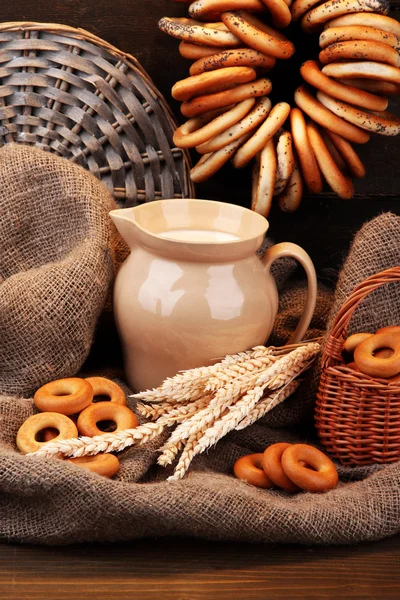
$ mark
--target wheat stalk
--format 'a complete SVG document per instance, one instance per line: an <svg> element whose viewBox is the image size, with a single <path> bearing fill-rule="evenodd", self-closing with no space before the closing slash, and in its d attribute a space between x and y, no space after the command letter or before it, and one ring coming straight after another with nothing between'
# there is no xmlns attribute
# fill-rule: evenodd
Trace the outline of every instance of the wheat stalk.
<svg viewBox="0 0 400 600"><path fill-rule="evenodd" d="M318 353L320 349L320 345L317 343L311 343L306 346L300 346L288 354L287 354L280 358L268 368L263 371L256 381L256 385L262 385L266 383L268 388L271 384L271 380L273 380L276 387L280 387L293 377L304 365L308 361Z"/></svg>
<svg viewBox="0 0 400 600"><path fill-rule="evenodd" d="M276 406L282 402L292 394L298 387L300 383L299 381L291 381L282 388L274 392L264 399L259 402L253 409L235 428L235 430L242 430L251 425L269 412Z"/></svg>
<svg viewBox="0 0 400 600"><path fill-rule="evenodd" d="M60 454L69 457L79 457L89 455L94 455L100 453L119 452L130 446L135 444L142 445L161 434L165 426L160 423L146 423L134 429L121 430L92 437L87 437L73 438L64 440L50 441L37 451L28 454L47 458L56 456Z"/></svg>
<svg viewBox="0 0 400 600"><path fill-rule="evenodd" d="M166 466L172 463L177 455L184 446L184 442L182 440L170 447L165 449L163 453L158 457L157 462L160 466Z"/></svg>
<svg viewBox="0 0 400 600"><path fill-rule="evenodd" d="M241 377L259 372L272 364L276 359L271 356L262 356L259 358L253 358L238 364L233 365L220 370L210 377L205 387L206 391L216 391L238 377Z"/></svg>
<svg viewBox="0 0 400 600"><path fill-rule="evenodd" d="M203 409L207 409L214 395L209 394L189 404L182 406L178 406L177 408L173 408L168 411L158 419L158 422L166 425L167 426L171 426L176 423L179 423L191 417L196 414Z"/></svg>
<svg viewBox="0 0 400 600"><path fill-rule="evenodd" d="M185 474L193 457L215 444L229 432L236 428L240 423L247 419L252 422L250 416L258 409L259 401L263 396L265 388L270 386L270 381L266 380L263 384L247 391L234 405L230 407L228 413L219 417L214 414L215 418L210 427L207 421L212 417L204 412L204 416L196 426L194 422L199 419L197 414L191 420L192 422L187 429L187 423L184 423L179 432L175 432L178 436L188 436L187 440L191 440L188 451L183 454L176 468L174 475L169 480L180 479ZM309 356L313 356L320 345L316 344L305 351L300 352L300 346L291 352L291 357L287 360L280 359L280 366L272 382L273 390L278 383L284 386L269 397L267 402L262 406L261 413L265 414L289 396L297 387L298 383L292 384L292 380L312 364ZM234 384L236 395L231 388L231 396L232 401L240 395L246 388L254 383L254 376L240 377ZM221 397L223 389L219 391L211 402L210 407ZM168 452L169 444L175 442L173 433L170 440L164 447L164 452ZM283 374L281 370L285 367L289 370ZM194 439L198 440L194 446ZM255 414L254 421L258 418Z"/></svg>
<svg viewBox="0 0 400 600"><path fill-rule="evenodd" d="M178 480L183 478L189 467L195 454L195 449L197 442L202 435L202 432L199 432L192 435L188 438L173 475L167 478L167 481L173 481Z"/></svg>
<svg viewBox="0 0 400 600"><path fill-rule="evenodd" d="M174 445L181 439L187 439L199 431L204 431L208 426L212 425L214 421L220 417L224 410L236 402L239 398L253 387L258 374L254 374L238 378L217 391L207 407L199 411L190 418L179 425L171 435L169 440L162 450Z"/></svg>
<svg viewBox="0 0 400 600"><path fill-rule="evenodd" d="M152 405L138 404L137 407L141 414L155 421L161 422L168 426L170 426L176 422L180 422L196 413L201 409L207 407L213 395L206 395L193 402L185 404L178 404L178 406L171 404Z"/></svg>
<svg viewBox="0 0 400 600"><path fill-rule="evenodd" d="M242 363L250 360L272 355L271 347L257 346L252 349L247 351L243 351L239 353L232 355L228 355L222 359L218 365L225 366Z"/></svg>
<svg viewBox="0 0 400 600"><path fill-rule="evenodd" d="M271 353L269 349L262 346L258 346L249 351L227 356L220 362L206 367L200 367L184 371L179 373L173 377L167 379L157 388L137 393L130 396L131 397L149 402L163 402L167 397L169 402L179 402L196 399L202 396L202 388L213 375L223 371L228 367L232 368L233 365L239 365L245 362L269 356Z"/></svg>
<svg viewBox="0 0 400 600"><path fill-rule="evenodd" d="M228 412L224 415L205 431L194 449L194 455L202 452L219 441L223 437L235 428L238 423L251 412L265 392L263 387L256 387L249 391L234 405L230 408Z"/></svg>
<svg viewBox="0 0 400 600"><path fill-rule="evenodd" d="M204 384L208 379L209 375L199 382L194 376L192 382L189 377L184 381L174 383L172 379L166 380L160 388L145 391L129 396L130 397L154 403L164 403L168 398L168 403L182 403L195 400L204 395Z"/></svg>
<svg viewBox="0 0 400 600"><path fill-rule="evenodd" d="M155 421L160 417L166 413L168 404L164 403L157 405L137 403L136 407L142 416L153 421Z"/></svg>

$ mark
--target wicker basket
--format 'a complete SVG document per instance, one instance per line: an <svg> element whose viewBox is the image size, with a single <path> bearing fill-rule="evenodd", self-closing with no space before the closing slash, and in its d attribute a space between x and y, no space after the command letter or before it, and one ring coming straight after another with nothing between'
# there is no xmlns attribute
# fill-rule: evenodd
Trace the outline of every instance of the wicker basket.
<svg viewBox="0 0 400 600"><path fill-rule="evenodd" d="M400 383L389 384L386 380L369 377L346 366L342 354L344 341L347 336L347 329L353 313L366 296L384 284L400 281L400 267L394 267L370 277L357 286L339 311L325 345L322 360L322 373L317 398L315 417L316 426L321 441L331 456L339 459L343 464L363 465L375 463L390 463L400 460Z"/></svg>
<svg viewBox="0 0 400 600"><path fill-rule="evenodd" d="M173 146L172 137L176 124L166 102L136 59L86 31L63 25L26 22L0 23L0 146L11 142L31 144L69 159L86 168L105 183L121 207L125 207L156 199L193 197L193 187L189 177L189 154Z"/></svg>

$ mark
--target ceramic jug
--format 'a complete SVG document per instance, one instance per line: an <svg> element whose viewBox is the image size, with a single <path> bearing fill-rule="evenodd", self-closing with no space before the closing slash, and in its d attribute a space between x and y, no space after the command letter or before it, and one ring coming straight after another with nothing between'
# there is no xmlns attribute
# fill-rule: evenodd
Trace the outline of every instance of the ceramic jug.
<svg viewBox="0 0 400 600"><path fill-rule="evenodd" d="M139 391L158 386L165 378L175 375L178 371L214 363L223 356L245 350L265 343L273 327L278 308L278 295L275 282L269 271L272 262L281 257L290 256L298 260L305 269L308 280L308 293L303 314L289 342L297 342L304 336L315 308L316 292L316 274L311 260L303 249L292 243L280 243L267 250L262 260L256 254L269 226L268 221L260 215L240 206L208 200L175 199L156 201L134 207L110 211L110 215L120 233L130 247L131 252L118 273L114 289L114 312L123 350L126 378L133 390Z"/></svg>

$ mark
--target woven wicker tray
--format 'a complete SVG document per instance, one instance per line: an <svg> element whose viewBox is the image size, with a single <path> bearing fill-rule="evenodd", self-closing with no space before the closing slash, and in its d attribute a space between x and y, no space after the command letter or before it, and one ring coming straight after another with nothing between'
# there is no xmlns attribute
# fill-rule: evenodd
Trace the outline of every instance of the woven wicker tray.
<svg viewBox="0 0 400 600"><path fill-rule="evenodd" d="M119 204L126 207L155 199L193 197L193 187L189 177L189 154L173 146L172 137L176 124L166 102L142 67L136 59L86 31L63 25L31 22L0 23L0 145L13 142L31 144L69 159L88 169L106 184Z"/></svg>

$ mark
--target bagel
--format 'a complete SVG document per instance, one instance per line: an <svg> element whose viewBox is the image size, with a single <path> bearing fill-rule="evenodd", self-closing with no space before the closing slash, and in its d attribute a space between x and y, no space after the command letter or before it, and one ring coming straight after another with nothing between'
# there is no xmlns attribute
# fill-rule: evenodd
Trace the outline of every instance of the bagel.
<svg viewBox="0 0 400 600"><path fill-rule="evenodd" d="M388 0L328 0L328 1L312 9L302 18L301 25L304 31L311 32L324 24L325 22L330 21L334 18L350 13L363 12L369 12L378 13L386 15L389 10L389 4Z"/></svg>
<svg viewBox="0 0 400 600"><path fill-rule="evenodd" d="M305 120L302 111L297 108L292 108L290 115L290 119L292 135L294 144L305 183L311 193L320 193L323 188L323 182L317 162L308 137L307 128Z"/></svg>
<svg viewBox="0 0 400 600"><path fill-rule="evenodd" d="M182 41L179 45L179 52L182 57L192 60L196 60L213 55L219 52L223 52L229 50L226 48L217 48L214 46L197 45L189 42Z"/></svg>
<svg viewBox="0 0 400 600"><path fill-rule="evenodd" d="M296 159L294 159L294 166L292 174L284 191L279 197L279 206L282 211L287 212L294 212L300 205L303 193L303 179Z"/></svg>
<svg viewBox="0 0 400 600"><path fill-rule="evenodd" d="M388 103L387 99L364 91L347 84L344 84L330 78L320 71L317 61L308 60L300 67L300 72L304 80L311 85L319 90L327 92L334 98L348 102L357 106L371 110L386 110Z"/></svg>
<svg viewBox="0 0 400 600"><path fill-rule="evenodd" d="M382 135L389 136L394 136L400 134L400 119L389 113L382 112L378 114L374 113L367 113L357 108L343 102L337 100L318 90L317 95L318 100L328 109L337 115L350 123L368 131Z"/></svg>
<svg viewBox="0 0 400 600"><path fill-rule="evenodd" d="M251 13L246 11L242 11L242 15L246 20L249 23L264 33L266 33L272 37L283 42L287 42L291 43L288 37L283 33L277 29L275 29Z"/></svg>
<svg viewBox="0 0 400 600"><path fill-rule="evenodd" d="M285 131L280 134L276 145L277 165L277 171L274 191L274 195L278 195L282 193L286 187L294 169L294 159L292 143L292 136L289 131Z"/></svg>
<svg viewBox="0 0 400 600"><path fill-rule="evenodd" d="M194 22L196 21L192 21L193 23L198 25L203 26L206 28L212 29L216 29L222 31L229 31L225 25L220 21L210 22L204 22L204 23L200 21Z"/></svg>
<svg viewBox="0 0 400 600"><path fill-rule="evenodd" d="M374 357L383 358L389 358L394 355L392 354L394 353L392 349L388 348L383 348L374 352ZM393 377L397 377L399 376L395 376Z"/></svg>
<svg viewBox="0 0 400 600"><path fill-rule="evenodd" d="M134 428L138 427L138 421L135 415L126 405L109 402L98 402L90 405L80 413L77 423L78 430L81 435L92 437L106 433L97 427L97 423L107 420L115 422L116 426L115 431Z"/></svg>
<svg viewBox="0 0 400 600"><path fill-rule="evenodd" d="M361 372L373 377L386 378L394 377L400 373L400 333L392 331L383 331L369 337L356 346L354 353L354 361ZM381 348L388 348L393 350L393 354L389 357L384 358L374 355L374 352Z"/></svg>
<svg viewBox="0 0 400 600"><path fill-rule="evenodd" d="M208 28L203 25L191 24L188 19L178 18L163 17L158 24L159 29L165 33L175 38L192 43L203 44L207 46L226 47L230 47L234 48L241 46L241 41L230 31Z"/></svg>
<svg viewBox="0 0 400 600"><path fill-rule="evenodd" d="M221 168L234 154L241 144L245 142L252 133L246 133L235 141L217 151L212 153L204 154L195 166L191 169L190 174L191 179L196 183L199 183L205 181Z"/></svg>
<svg viewBox="0 0 400 600"><path fill-rule="evenodd" d="M307 129L310 141L320 169L326 181L333 191L340 197L344 199L350 199L352 196L354 191L352 181L342 173L337 166L329 152L319 131L315 123L311 122L307 125Z"/></svg>
<svg viewBox="0 0 400 600"><path fill-rule="evenodd" d="M58 413L69 416L77 413L89 406L93 399L93 389L89 382L84 379L76 377L60 379L48 383L44 385L36 391L33 399L34 403L39 410L52 413Z"/></svg>
<svg viewBox="0 0 400 600"><path fill-rule="evenodd" d="M180 101L186 101L201 94L209 94L216 93L236 87L238 85L252 81L256 78L256 72L252 69L248 67L228 67L214 71L202 73L198 75L189 77L176 83L173 87L171 91L173 98Z"/></svg>
<svg viewBox="0 0 400 600"><path fill-rule="evenodd" d="M366 170L362 162L356 152L353 148L350 143L340 136L335 134L328 130L326 130L326 133L346 163L349 171L352 177L357 178L361 178L365 176Z"/></svg>
<svg viewBox="0 0 400 600"><path fill-rule="evenodd" d="M295 51L294 45L288 40L276 35L271 35L271 28L266 28L263 23L245 11L229 11L222 13L221 20L233 34L235 38L239 38L241 42L258 51L267 55L282 59L287 59L291 57Z"/></svg>
<svg viewBox="0 0 400 600"><path fill-rule="evenodd" d="M353 25L367 26L390 33L400 38L400 23L396 20L390 17L374 12L355 12L353 13L334 18L325 24L325 28Z"/></svg>
<svg viewBox="0 0 400 600"><path fill-rule="evenodd" d="M334 43L348 41L355 41L359 40L374 41L385 44L396 50L400 50L400 39L393 34L386 31L367 26L355 25L330 27L321 33L319 39L319 45L323 49Z"/></svg>
<svg viewBox="0 0 400 600"><path fill-rule="evenodd" d="M357 40L353 41L343 41L334 43L322 50L319 54L319 61L323 64L327 64L338 61L351 59L354 60L370 60L388 64L396 67L400 67L400 59L397 50L381 42L369 40L370 41Z"/></svg>
<svg viewBox="0 0 400 600"><path fill-rule="evenodd" d="M284 452L292 444L283 442L279 443L273 444L264 451L262 459L262 467L268 478L277 486L290 493L294 493L300 491L300 488L292 482L283 470L281 463L281 459Z"/></svg>
<svg viewBox="0 0 400 600"><path fill-rule="evenodd" d="M173 142L179 148L190 148L205 143L240 121L251 109L256 102L252 97L238 104L229 110L213 118L209 119L210 113L206 113L201 116L190 119L184 124L177 128L173 136ZM214 111L210 114L215 115ZM228 141L224 145L230 142Z"/></svg>
<svg viewBox="0 0 400 600"><path fill-rule="evenodd" d="M381 333L388 333L386 332L399 333L400 335L400 326L395 325L397 326L391 325L393 326L388 326L381 328L376 331L376 334Z"/></svg>
<svg viewBox="0 0 400 600"><path fill-rule="evenodd" d="M329 137L327 133L329 130L323 129L325 128L320 128L320 133L327 148L331 156L339 170L344 174L346 173L347 169L346 163Z"/></svg>
<svg viewBox="0 0 400 600"><path fill-rule="evenodd" d="M262 1L269 11L272 17L272 21L274 25L278 28L283 28L287 27L290 23L292 19L291 12L287 3L283 0L262 0Z"/></svg>
<svg viewBox="0 0 400 600"><path fill-rule="evenodd" d="M292 444L282 453L281 464L284 472L293 483L305 491L312 492L325 492L336 487L338 480L338 474L335 465L326 455L316 448L305 444Z"/></svg>
<svg viewBox="0 0 400 600"><path fill-rule="evenodd" d="M20 452L24 454L35 452L41 448L46 442L37 441L37 437L40 432L49 428L56 430L57 434L53 439L58 440L73 438L78 438L78 430L73 421L67 416L61 413L49 412L42 412L31 416L22 424L18 431L16 438L16 445Z"/></svg>
<svg viewBox="0 0 400 600"><path fill-rule="evenodd" d="M400 85L400 69L392 66L372 61L359 61L355 62L348 62L332 63L324 66L321 72L330 77L343 79L362 78L380 80Z"/></svg>
<svg viewBox="0 0 400 600"><path fill-rule="evenodd" d="M262 21L254 15L250 13L243 11L243 15L247 21L249 23L261 31L283 42L287 42L291 43L287 36L286 36L280 31L274 28Z"/></svg>
<svg viewBox="0 0 400 600"><path fill-rule="evenodd" d="M97 396L106 396L110 398L110 402L119 404L126 405L126 397L125 393L121 387L117 384L111 380L107 378L98 376L90 377L85 379L92 386L93 392L93 399Z"/></svg>
<svg viewBox="0 0 400 600"><path fill-rule="evenodd" d="M290 113L290 105L285 102L280 102L273 107L266 119L251 138L238 150L232 161L235 168L241 168L247 165L252 158L256 155L284 124Z"/></svg>
<svg viewBox="0 0 400 600"><path fill-rule="evenodd" d="M181 111L184 116L191 117L197 116L216 109L226 107L230 105L238 103L249 98L259 97L268 95L272 88L270 80L266 78L262 78L253 82L246 83L225 91L213 94L199 96L188 101L183 102L181 106Z"/></svg>
<svg viewBox="0 0 400 600"><path fill-rule="evenodd" d="M320 3L324 0L295 0L291 7L292 21L296 21L312 8Z"/></svg>
<svg viewBox="0 0 400 600"><path fill-rule="evenodd" d="M275 146L272 137L257 156L256 161L253 167L252 176L252 202L251 207L253 211L265 217L268 217L271 207L274 193L276 178L277 162Z"/></svg>
<svg viewBox="0 0 400 600"><path fill-rule="evenodd" d="M356 347L363 341L367 339L373 335L372 333L362 332L354 334L353 334L348 337L345 341L343 345L343 348L346 352L353 353Z"/></svg>
<svg viewBox="0 0 400 600"><path fill-rule="evenodd" d="M340 82L346 84L351 84L351 86L373 93L388 95L396 95L400 93L400 87L388 82L373 80L352 78L350 79L339 79Z"/></svg>
<svg viewBox="0 0 400 600"><path fill-rule="evenodd" d="M110 478L118 472L120 464L117 457L111 454L98 454L94 456L88 456L66 459L65 462L85 469L89 471L105 477Z"/></svg>
<svg viewBox="0 0 400 600"><path fill-rule="evenodd" d="M217 151L252 130L265 120L271 108L271 102L267 96L261 98L251 112L248 112L244 118L238 122L207 141L196 147L196 149L200 154L204 154ZM255 99L250 99L244 102L252 101L254 104Z"/></svg>
<svg viewBox="0 0 400 600"><path fill-rule="evenodd" d="M254 12L264 12L265 6L261 0L197 0L191 3L188 9L189 15L194 18L200 18L205 17L211 14L216 14L231 10L243 9Z"/></svg>
<svg viewBox="0 0 400 600"><path fill-rule="evenodd" d="M235 476L239 479L257 487L268 489L273 487L272 483L265 473L262 467L262 463L263 453L254 454L243 456L236 461L233 468Z"/></svg>
<svg viewBox="0 0 400 600"><path fill-rule="evenodd" d="M229 67L235 67L244 66L253 68L262 68L265 70L269 70L273 68L276 62L274 58L263 54L255 50L248 48L238 48L199 58L196 62L191 65L189 72L191 76L198 75L205 72L217 70Z"/></svg>
<svg viewBox="0 0 400 600"><path fill-rule="evenodd" d="M309 93L304 86L300 86L295 93L295 101L298 107L304 111L311 119L320 125L340 135L349 141L356 143L366 143L370 136L363 130L345 121L341 118L335 115L329 110L318 100Z"/></svg>

